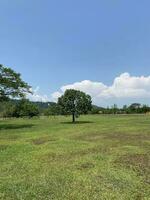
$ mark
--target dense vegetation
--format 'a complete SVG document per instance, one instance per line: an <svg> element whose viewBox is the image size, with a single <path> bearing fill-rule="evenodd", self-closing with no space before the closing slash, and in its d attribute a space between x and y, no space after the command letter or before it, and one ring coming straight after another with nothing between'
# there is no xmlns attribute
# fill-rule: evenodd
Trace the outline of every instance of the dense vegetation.
<svg viewBox="0 0 150 200"><path fill-rule="evenodd" d="M79 121L74 124L70 123L70 118L61 116L57 117L29 119L22 119L0 120L0 199L5 200L38 200L47 200L51 199L56 200L119 200L148 200L150 195L150 190L149 186L150 182L150 118L146 115L88 115L81 116Z"/></svg>
<svg viewBox="0 0 150 200"><path fill-rule="evenodd" d="M17 73L12 69L4 66L5 65L0 64L0 102L3 101L5 101L11 98L17 97L21 98L26 96L24 95L27 93L31 93L31 87L25 82L21 79L21 74Z"/></svg>
<svg viewBox="0 0 150 200"><path fill-rule="evenodd" d="M67 114L68 116L68 113L64 113L60 106L56 103L52 102L32 102L28 100L22 99L24 100L14 100L4 101L0 102L0 117L4 118L11 117L26 117L24 116L30 117L42 115L49 116L63 115ZM104 108L93 105L90 111L87 112L90 114L145 114L150 112L150 107L146 105L143 105L135 103L128 106L123 106L123 108L119 108L115 105L109 108Z"/></svg>
<svg viewBox="0 0 150 200"><path fill-rule="evenodd" d="M0 102L0 117L4 118L11 117L31 117L38 116L40 112L39 113L39 109L37 105L33 103L26 99L21 99L23 100L14 101L10 101L12 100Z"/></svg>
<svg viewBox="0 0 150 200"><path fill-rule="evenodd" d="M149 112L150 112L150 107L147 105L142 105L138 103L134 103L130 105L129 106L125 105L121 108L118 108L116 104L111 107L104 108L93 105L92 109L90 113L93 114L145 114Z"/></svg>

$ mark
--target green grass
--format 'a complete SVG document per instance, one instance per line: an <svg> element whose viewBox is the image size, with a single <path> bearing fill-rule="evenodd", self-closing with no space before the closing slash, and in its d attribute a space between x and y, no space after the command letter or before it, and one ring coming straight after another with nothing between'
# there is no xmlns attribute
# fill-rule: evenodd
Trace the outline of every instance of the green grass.
<svg viewBox="0 0 150 200"><path fill-rule="evenodd" d="M0 123L0 199L5 200L114 200L146 200L150 199L150 125L150 116L142 115L118 116L104 116L98 115L92 116L81 116L79 119L80 123L73 124L69 123L70 117L56 117L36 119L23 119L1 120Z"/></svg>

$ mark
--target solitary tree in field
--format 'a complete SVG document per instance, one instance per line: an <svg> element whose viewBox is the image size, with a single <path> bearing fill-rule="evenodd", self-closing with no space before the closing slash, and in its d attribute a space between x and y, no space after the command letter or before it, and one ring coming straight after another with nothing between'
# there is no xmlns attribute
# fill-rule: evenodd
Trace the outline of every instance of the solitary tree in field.
<svg viewBox="0 0 150 200"><path fill-rule="evenodd" d="M86 114L90 109L91 111L91 106L92 100L91 102L91 97L83 92L77 90L71 89L69 89L65 91L64 95L61 96L58 100L58 104L61 108L63 113L66 114L71 114L72 116L72 121L74 124L75 120L75 117L77 117L81 114Z"/></svg>
<svg viewBox="0 0 150 200"><path fill-rule="evenodd" d="M30 86L21 79L21 75L10 68L4 67L4 66L0 64L0 101L2 101L10 98L17 97L24 97L26 92L27 93L30 92Z"/></svg>

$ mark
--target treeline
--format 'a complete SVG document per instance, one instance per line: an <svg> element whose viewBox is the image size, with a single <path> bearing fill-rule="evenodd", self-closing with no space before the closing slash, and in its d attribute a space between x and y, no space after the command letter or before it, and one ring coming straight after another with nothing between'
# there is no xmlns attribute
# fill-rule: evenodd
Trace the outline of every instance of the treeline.
<svg viewBox="0 0 150 200"><path fill-rule="evenodd" d="M145 114L150 112L150 107L147 105L142 105L138 103L134 103L129 106L125 105L121 108L118 108L116 104L115 104L111 107L104 108L96 106L92 106L92 109L90 113L93 114Z"/></svg>
<svg viewBox="0 0 150 200"><path fill-rule="evenodd" d="M23 100L14 101L10 100L8 101L4 101L0 102L0 116L1 118L16 117L16 118L23 117L31 117L38 116L40 114L40 110L38 106L26 99L21 99Z"/></svg>
<svg viewBox="0 0 150 200"><path fill-rule="evenodd" d="M147 105L143 105L138 103L134 103L130 105L129 106L125 105L121 108L118 108L116 104L113 105L113 106L105 108L104 107L100 107L95 105L92 105L92 107L91 111L88 111L88 114L145 114L150 112L150 107ZM49 115L63 115L66 113L63 113L61 109L58 105L57 103L51 102L50 102L47 107L48 108L43 109L43 114L48 116Z"/></svg>
<svg viewBox="0 0 150 200"><path fill-rule="evenodd" d="M23 100L14 100L4 101L0 102L0 117L2 118L17 117L15 118L24 117L31 117L45 115L43 116L48 116L65 115L65 114L61 109L57 103L51 102L32 102L26 99L21 99ZM105 108L93 105L91 111L87 112L90 114L142 114L146 113L145 114L150 112L150 107L146 105L142 105L137 103L135 103L128 106L126 106L126 105L121 108L118 108L117 105L112 105L114 106Z"/></svg>

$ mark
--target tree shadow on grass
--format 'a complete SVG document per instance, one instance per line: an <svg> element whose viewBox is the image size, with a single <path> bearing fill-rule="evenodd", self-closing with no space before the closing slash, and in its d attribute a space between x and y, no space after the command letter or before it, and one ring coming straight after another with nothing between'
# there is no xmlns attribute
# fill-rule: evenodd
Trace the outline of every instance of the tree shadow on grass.
<svg viewBox="0 0 150 200"><path fill-rule="evenodd" d="M33 124L20 124L22 125L14 124L0 124L0 130L10 130L8 129L12 130L10 129L16 129L29 128L33 127Z"/></svg>
<svg viewBox="0 0 150 200"><path fill-rule="evenodd" d="M74 122L61 122L61 124L71 124L73 125L78 124L84 124L95 123L91 121L75 121L77 122L72 123Z"/></svg>

